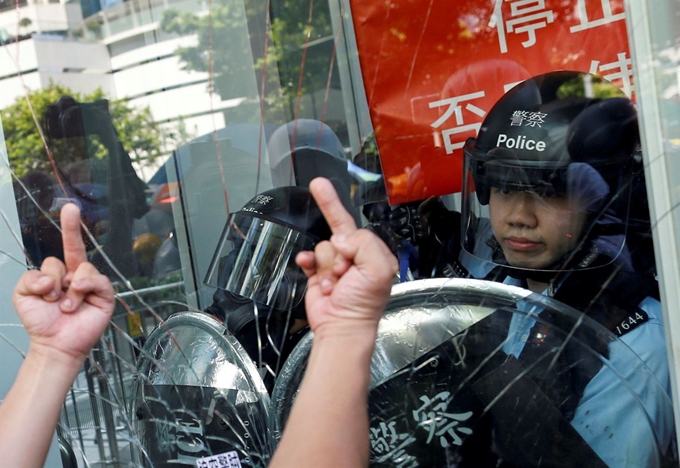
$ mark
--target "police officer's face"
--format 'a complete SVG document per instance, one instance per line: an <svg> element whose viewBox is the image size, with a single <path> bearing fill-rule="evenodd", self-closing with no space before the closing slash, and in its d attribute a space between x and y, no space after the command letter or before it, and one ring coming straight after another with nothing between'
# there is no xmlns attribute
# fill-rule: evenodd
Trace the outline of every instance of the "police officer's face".
<svg viewBox="0 0 680 468"><path fill-rule="evenodd" d="M489 204L491 225L496 239L499 243L509 264L516 267L534 269L544 269L560 259L565 254L574 248L580 237L586 217L582 204L570 202L566 196L554 195L550 197L540 196L532 192L514 192L492 187Z"/></svg>

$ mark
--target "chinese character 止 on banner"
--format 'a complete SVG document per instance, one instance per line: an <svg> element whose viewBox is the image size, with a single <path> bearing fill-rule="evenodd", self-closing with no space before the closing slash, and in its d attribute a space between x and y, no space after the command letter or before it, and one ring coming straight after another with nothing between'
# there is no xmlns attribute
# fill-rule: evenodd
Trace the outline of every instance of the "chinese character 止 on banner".
<svg viewBox="0 0 680 468"><path fill-rule="evenodd" d="M586 6L586 0L577 0L577 8L580 24L577 25L570 28L570 32L576 32L608 24L617 21L625 19L625 13L621 12L616 14L613 13L610 0L601 0L601 2L603 17L598 19L592 20L589 18Z"/></svg>

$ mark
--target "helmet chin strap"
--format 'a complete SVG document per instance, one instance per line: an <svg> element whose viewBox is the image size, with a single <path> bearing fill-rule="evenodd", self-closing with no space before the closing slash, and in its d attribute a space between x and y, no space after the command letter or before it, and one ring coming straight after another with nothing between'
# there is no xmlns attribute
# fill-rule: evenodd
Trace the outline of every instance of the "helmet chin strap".
<svg viewBox="0 0 680 468"><path fill-rule="evenodd" d="M532 280L541 283L551 283L560 272L561 271L547 270L537 270L521 269L508 266L503 266L502 269L506 270L506 274L511 277L522 280Z"/></svg>

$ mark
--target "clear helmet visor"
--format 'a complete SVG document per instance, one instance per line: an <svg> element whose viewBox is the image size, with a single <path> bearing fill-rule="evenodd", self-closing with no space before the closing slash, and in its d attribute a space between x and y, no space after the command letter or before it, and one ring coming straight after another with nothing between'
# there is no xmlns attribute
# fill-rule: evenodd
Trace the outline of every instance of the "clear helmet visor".
<svg viewBox="0 0 680 468"><path fill-rule="evenodd" d="M230 215L205 279L205 284L218 288L278 310L288 310L300 304L306 290L307 278L295 262L295 258L298 253L305 250L313 250L315 243L312 238L287 226L241 212Z"/></svg>
<svg viewBox="0 0 680 468"><path fill-rule="evenodd" d="M487 266L500 265L526 271L561 271L567 269L600 267L615 261L625 269L633 268L630 253L625 250L632 176L636 165L635 156L639 148L637 112L632 101L615 85L594 75L572 71L559 71L536 76L517 85L500 98L486 116L478 135L464 145L464 164L463 248L471 257L487 262Z"/></svg>
<svg viewBox="0 0 680 468"><path fill-rule="evenodd" d="M518 270L554 272L576 267L580 268L601 267L617 259L625 262L629 261L625 242L630 184L618 183L617 193L611 193L611 180L630 180L630 167L596 168L587 163L536 159L528 163L512 156L512 152L486 153L477 152L471 140L465 147L465 175L463 189L462 247L479 271L472 272L474 276L484 276L497 265L508 266ZM608 175L609 181L605 180L603 173Z"/></svg>

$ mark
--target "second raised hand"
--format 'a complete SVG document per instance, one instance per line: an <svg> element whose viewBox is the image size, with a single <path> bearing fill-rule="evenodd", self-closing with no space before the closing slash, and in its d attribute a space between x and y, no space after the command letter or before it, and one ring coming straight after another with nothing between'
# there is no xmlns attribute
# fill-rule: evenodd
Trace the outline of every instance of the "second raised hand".
<svg viewBox="0 0 680 468"><path fill-rule="evenodd" d="M310 189L333 233L331 240L322 242L317 245L314 252L304 252L298 255L297 261L309 279L306 297L306 309L311 328L317 333L328 326L365 326L367 321L376 325L389 298L392 281L396 274L398 265L395 257L383 242L371 232L356 227L353 217L345 209L337 195L333 186L328 180L319 178L311 182Z"/></svg>

